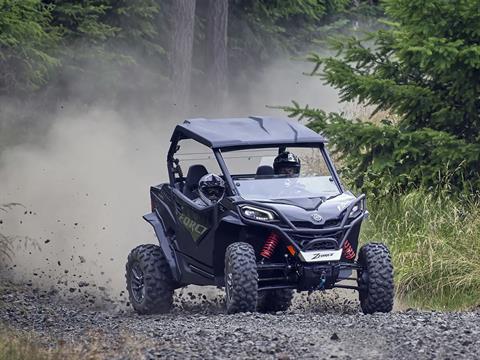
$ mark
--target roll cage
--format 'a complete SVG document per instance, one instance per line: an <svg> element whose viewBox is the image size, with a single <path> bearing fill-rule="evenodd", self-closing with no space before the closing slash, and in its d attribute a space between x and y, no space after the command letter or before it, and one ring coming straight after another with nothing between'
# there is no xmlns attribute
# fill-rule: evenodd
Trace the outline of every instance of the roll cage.
<svg viewBox="0 0 480 360"><path fill-rule="evenodd" d="M334 180L341 193L343 188L329 155L324 146L326 139L321 135L294 121L267 117L251 116L246 118L208 119L201 118L185 120L183 124L177 125L171 137L171 144L167 156L167 165L170 185L174 186L178 179L184 180L183 172L179 165L179 160L174 155L179 149L179 140L191 139L204 145L212 150L227 184L227 196L234 196L239 195L233 182L232 177L222 156L224 152L239 150L269 148L278 148L280 154L287 146L302 147L318 147Z"/></svg>

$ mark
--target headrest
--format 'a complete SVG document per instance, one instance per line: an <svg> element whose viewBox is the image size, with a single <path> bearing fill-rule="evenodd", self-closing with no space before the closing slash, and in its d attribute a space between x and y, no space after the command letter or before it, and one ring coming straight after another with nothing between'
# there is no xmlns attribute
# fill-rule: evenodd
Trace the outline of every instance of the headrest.
<svg viewBox="0 0 480 360"><path fill-rule="evenodd" d="M266 165L262 165L257 168L256 175L264 176L273 175L274 175L274 171L272 166Z"/></svg>
<svg viewBox="0 0 480 360"><path fill-rule="evenodd" d="M190 167L187 174L186 181L185 183L187 187L198 186L198 182L200 179L202 177L208 173L206 168L202 165L197 164L190 166Z"/></svg>

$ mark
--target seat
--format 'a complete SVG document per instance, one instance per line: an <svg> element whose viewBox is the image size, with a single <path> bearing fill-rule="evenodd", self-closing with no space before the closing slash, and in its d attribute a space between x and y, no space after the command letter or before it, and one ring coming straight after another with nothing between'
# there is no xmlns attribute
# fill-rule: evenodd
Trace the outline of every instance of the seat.
<svg viewBox="0 0 480 360"><path fill-rule="evenodd" d="M198 197L197 191L198 189L198 183L201 178L208 173L206 168L202 165L196 164L189 167L187 174L183 191L184 195L193 200L194 198Z"/></svg>
<svg viewBox="0 0 480 360"><path fill-rule="evenodd" d="M272 166L267 165L263 165L258 167L256 173L256 177L259 178L267 176L273 176L274 174L274 170Z"/></svg>

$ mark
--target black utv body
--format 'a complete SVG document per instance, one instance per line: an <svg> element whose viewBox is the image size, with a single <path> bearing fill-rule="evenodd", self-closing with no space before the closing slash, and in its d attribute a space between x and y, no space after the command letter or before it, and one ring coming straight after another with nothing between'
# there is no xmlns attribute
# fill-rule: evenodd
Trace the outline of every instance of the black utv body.
<svg viewBox="0 0 480 360"><path fill-rule="evenodd" d="M143 217L154 229L160 245L142 245L132 250L127 263L127 287L132 305L137 312L143 314L165 312L171 308L174 289L192 284L225 287L228 313L252 311L284 311L290 305L294 291L310 291L331 289L337 287L358 290L361 307L365 313L392 311L394 294L393 271L389 252L385 245L378 243L369 243L358 249L360 226L368 213L365 207L365 195L356 196L344 189L325 146L326 140L321 135L294 121L264 117L223 119L190 119L175 127L167 157L169 182L151 187L151 212ZM209 172L201 162L191 165L184 177L177 154L186 139L204 145L208 151L206 159L215 162L226 185L224 194L213 204L198 204L198 181ZM267 151L277 155L292 148L305 155L308 166L303 166L306 175L287 177L275 173L262 155ZM256 169L235 173L227 164L228 157L245 167L238 155L246 154L243 161L258 159ZM354 280L354 284L346 284L344 280ZM197 152L189 155L200 157Z"/></svg>

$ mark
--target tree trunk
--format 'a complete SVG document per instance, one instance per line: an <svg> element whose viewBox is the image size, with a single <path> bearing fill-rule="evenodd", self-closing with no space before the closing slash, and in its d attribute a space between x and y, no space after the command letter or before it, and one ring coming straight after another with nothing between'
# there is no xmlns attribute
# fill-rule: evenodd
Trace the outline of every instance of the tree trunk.
<svg viewBox="0 0 480 360"><path fill-rule="evenodd" d="M228 17L228 0L208 0L208 7L206 39L206 50L207 82L208 80L211 95L210 99L221 106L227 97L228 83L227 39Z"/></svg>
<svg viewBox="0 0 480 360"><path fill-rule="evenodd" d="M173 89L172 93L174 102L180 112L187 113L189 108L189 103L192 67L192 54L194 34L195 10L195 0L173 0L172 7L172 29L171 52L170 60L171 66L171 77L173 84Z"/></svg>

